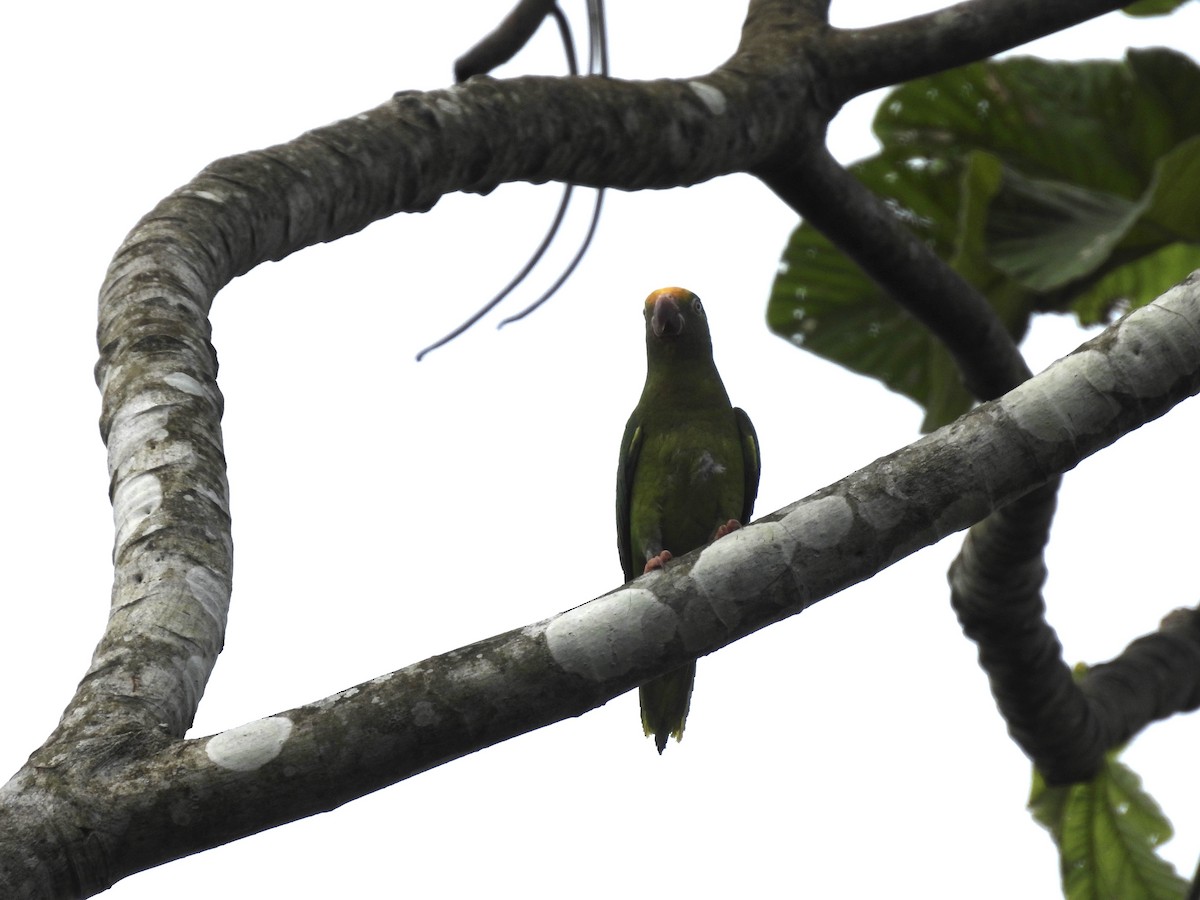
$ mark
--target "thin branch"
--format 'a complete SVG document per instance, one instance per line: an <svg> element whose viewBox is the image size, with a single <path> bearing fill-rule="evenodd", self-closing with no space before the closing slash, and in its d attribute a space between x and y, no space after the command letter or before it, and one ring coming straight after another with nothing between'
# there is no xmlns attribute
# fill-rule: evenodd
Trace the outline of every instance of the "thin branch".
<svg viewBox="0 0 1200 900"><path fill-rule="evenodd" d="M514 8L497 27L457 60L454 67L455 81L462 82L475 75L488 73L507 62L525 46L556 5L556 0L520 0Z"/></svg>
<svg viewBox="0 0 1200 900"><path fill-rule="evenodd" d="M1121 0L968 0L950 7L892 23L859 29L831 29L823 42L815 47L839 103L869 91L942 71L1000 53L1129 5Z"/></svg>
<svg viewBox="0 0 1200 900"><path fill-rule="evenodd" d="M901 223L885 204L842 167L823 146L814 146L804 157L757 171L758 176L789 205L824 234L945 345L955 361L969 390L980 399L992 399L1027 379L1031 373L1002 322L985 298Z"/></svg>

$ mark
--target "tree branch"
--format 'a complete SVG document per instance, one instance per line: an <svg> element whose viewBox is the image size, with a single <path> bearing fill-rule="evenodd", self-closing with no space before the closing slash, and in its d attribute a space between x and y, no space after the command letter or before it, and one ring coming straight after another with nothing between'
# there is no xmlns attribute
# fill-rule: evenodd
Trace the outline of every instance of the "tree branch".
<svg viewBox="0 0 1200 900"><path fill-rule="evenodd" d="M105 400L100 424L107 444L116 530L111 618L89 670L56 731L4 789L0 820L0 888L11 894L89 894L138 869L323 809L520 732L587 710L655 675L796 612L1006 503L1198 389L1196 341L1152 369L1118 337L938 433L672 567L571 612L213 738L182 741L223 641L232 572L229 508L220 425L222 406L207 314L215 295L233 276L317 242L337 239L396 212L427 210L450 191L487 192L503 182L552 180L631 189L688 185L730 172L768 170L818 144L839 94L816 82L819 43L827 34L824 0L753 0L737 55L714 73L689 81L623 82L611 79L483 79L445 91L400 94L376 109L272 149L217 161L138 223L114 258L101 294L97 378ZM1195 283L1114 330L1148 343L1163 340L1158 316L1176 315L1196 334Z"/></svg>
<svg viewBox="0 0 1200 900"><path fill-rule="evenodd" d="M941 10L882 25L858 29L832 29L820 48L821 64L836 92L839 105L854 96L986 58L1129 5L1121 0L1057 0L1051 4L1037 0L967 0Z"/></svg>
<svg viewBox="0 0 1200 900"><path fill-rule="evenodd" d="M53 739L81 741L118 728L163 728L173 737L185 734L224 638L232 569L228 495L219 422L222 408L207 314L216 293L237 274L317 242L333 240L400 211L425 211L449 191L487 192L503 182L552 180L632 189L683 185L751 167L805 131L807 78L803 63L757 56L756 41L778 40L762 23L780 25L791 4L755 0L741 64L698 80L637 83L595 78L523 78L505 82L481 77L446 91L401 94L373 110L273 148L217 161L162 202L136 226L116 254L101 292L97 377L104 399L100 428L107 443L117 530L112 612L88 673ZM802 3L794 16L809 15Z"/></svg>
<svg viewBox="0 0 1200 900"><path fill-rule="evenodd" d="M600 705L646 680L798 612L999 509L1200 390L1200 278L1200 272L1153 304L1137 311L1024 385L921 440L659 571L565 613L366 682L332 697L207 738L174 741L163 731L110 733L104 753L81 753L60 744L43 747L5 789L0 824L0 891L39 890L56 895L95 892L127 874L300 817L312 815L452 759ZM1179 652L1130 651L1147 674L1168 665L1177 689L1158 697L1151 714L1161 717L1200 700L1200 632L1191 620L1169 637ZM1114 735L1144 723L1147 709L1112 696L1126 685L1100 667L1092 689L1114 722L1130 717Z"/></svg>
<svg viewBox="0 0 1200 900"><path fill-rule="evenodd" d="M497 27L455 61L454 72L456 82L462 82L475 75L487 73L512 59L527 43L556 5L554 0L521 0Z"/></svg>
<svg viewBox="0 0 1200 900"><path fill-rule="evenodd" d="M971 392L981 399L993 399L1021 382L1031 374L1007 330L985 298L902 224L899 218L834 159L822 144L784 165L772 165L755 171L766 185L835 244L948 348Z"/></svg>
<svg viewBox="0 0 1200 900"><path fill-rule="evenodd" d="M1050 785L1091 779L1107 751L1128 741L1149 722L1200 706L1200 611L1182 609L1168 616L1159 632L1136 639L1119 658L1091 669L1079 684L1064 661L1056 634L1044 619L1045 609L1039 590L1046 574L1042 559L1045 529L1037 527L1038 509L1047 526L1053 512L1053 492L1043 488L996 512L972 528L951 570L952 600L966 634L979 644L980 660L1011 734ZM1028 503L1034 511L1018 508Z"/></svg>

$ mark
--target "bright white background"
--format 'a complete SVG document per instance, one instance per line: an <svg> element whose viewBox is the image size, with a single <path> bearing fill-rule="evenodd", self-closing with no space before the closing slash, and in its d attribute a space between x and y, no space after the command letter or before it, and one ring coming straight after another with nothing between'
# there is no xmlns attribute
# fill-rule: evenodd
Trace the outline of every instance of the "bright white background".
<svg viewBox="0 0 1200 900"><path fill-rule="evenodd" d="M754 418L765 452L759 514L790 502L915 438L920 415L909 401L794 349L764 329L765 296L795 217L750 177L732 177L686 190L609 195L595 246L566 290L534 317L496 333L493 319L418 365L413 354L476 309L523 263L551 218L558 187L505 186L489 197L449 196L427 215L398 217L241 277L216 299L214 341L219 351L238 564L227 643L191 734L199 737L304 703L409 663L582 603L620 583L612 518L617 442L644 375L640 302L653 287L681 283L705 298L727 387ZM1024 812L1030 766L1007 734L948 604L945 571L961 540L954 536L861 585L702 661L686 740L659 758L640 733L635 696L435 770L338 810L127 879L111 897L298 896L728 896L1055 898L1059 892L1051 842ZM212 159L278 142L383 102L394 90L445 87L455 58L509 9L506 3L24 3L6 13L0 56L5 111L3 253L5 498L0 553L4 573L2 776L14 771L55 725L105 624L112 527L93 373L96 293L109 257L138 218ZM1200 412L1194 400L1069 475L1056 521L1047 599L1069 660L1104 661L1178 605L1195 604L1195 450ZM745 3L612 2L612 73L631 78L690 76L710 71L734 50ZM1195 774L1200 718L1156 725L1127 754L1179 829L1166 854L1189 875L1200 850ZM1200 56L1200 6L1163 21L1110 16L1030 49L1045 56L1117 57L1127 45L1169 44ZM869 154L872 100L850 107L833 128L834 151L845 162ZM1061 319L1040 326L1027 345L1035 370L1073 348L1085 335ZM866 24L940 5L834 2L837 24ZM562 71L551 29L501 74ZM522 307L557 273L553 263L507 309ZM587 217L579 203L559 257L569 255Z"/></svg>

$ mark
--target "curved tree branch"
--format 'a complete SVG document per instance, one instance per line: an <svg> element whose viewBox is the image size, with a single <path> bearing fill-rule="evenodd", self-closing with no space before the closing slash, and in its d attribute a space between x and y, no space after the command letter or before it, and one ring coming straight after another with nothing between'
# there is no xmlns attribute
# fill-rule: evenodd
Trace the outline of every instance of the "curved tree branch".
<svg viewBox="0 0 1200 900"><path fill-rule="evenodd" d="M966 633L979 643L980 658L1013 736L1052 781L1085 777L1093 772L1103 750L1111 746L1109 721L1102 721L1073 682L1052 629L1045 621L1040 588L1044 573L1042 554L1053 516L1056 485L1050 484L973 528L951 573L952 599ZM943 342L954 358L969 390L980 398L994 397L1028 377L1029 371L1004 326L981 295L896 220L876 197L861 187L821 146L759 171L770 188L817 227ZM937 12L871 28L831 31L819 45L814 66L828 78L831 104L838 105L856 94L982 58L1119 8L1112 0L1073 0L1049 5L1023 0L970 0Z"/></svg>
<svg viewBox="0 0 1200 900"><path fill-rule="evenodd" d="M813 146L829 114L813 99L813 78L804 54L793 53L789 39L820 31L825 4L760 0L751 5L739 52L730 63L700 81L635 83L606 79L518 79L504 83L481 77L449 91L400 95L380 108L269 150L219 161L163 202L137 226L115 258L101 296L98 375L105 397L101 428L110 447L111 488L118 525L113 614L83 686L63 723L79 739L122 720L139 727L162 723L173 736L186 731L222 640L231 573L227 498L219 426L221 404L206 315L214 294L235 275L314 243L344 236L397 211L424 211L453 189L485 192L508 180L561 181L634 189L692 184L727 172L756 170L787 155L788 148ZM130 655L130 633L153 644L152 665ZM173 606L181 596L193 604L181 617Z"/></svg>
<svg viewBox="0 0 1200 900"><path fill-rule="evenodd" d="M1043 528L1027 529L1031 515L1015 508L1029 500L1048 522L1052 512L1053 492L1041 489L1000 510L972 528L951 570L952 599L965 633L979 644L980 660L1011 734L1050 785L1085 780L1095 775L1107 751L1126 742L1150 722L1200 705L1200 610L1180 610L1167 617L1159 632L1136 639L1118 659L1093 667L1079 684L1062 658L1062 649L1052 628L1045 621L1040 588L1046 574L1042 561Z"/></svg>
<svg viewBox="0 0 1200 900"><path fill-rule="evenodd" d="M638 83L594 78L476 79L448 91L400 94L376 109L282 145L218 161L162 202L134 228L115 257L101 293L97 376L104 398L100 429L109 447L112 498L117 525L113 605L108 628L55 739L83 740L121 728L159 728L178 738L187 729L223 641L232 570L228 498L219 423L222 408L207 314L215 293L237 274L312 244L345 236L395 212L428 210L445 192L487 192L503 182L552 180L631 189L689 184L754 166L811 127L805 67L758 53L754 34L769 46L791 3L755 2L740 63L699 80Z"/></svg>
<svg viewBox="0 0 1200 900"><path fill-rule="evenodd" d="M507 181L555 181L632 189L686 185L737 171L776 171L817 145L841 93L819 83L826 0L752 0L738 53L724 66L695 80L634 83L607 79L475 79L447 91L401 94L376 109L271 149L217 161L138 223L115 256L101 293L98 367L116 527L112 611L90 668L55 732L3 790L0 821L0 884L8 894L91 894L137 869L332 806L466 752L595 706L641 681L794 613L1008 502L1200 388L1195 282L1115 327L1110 339L929 438L647 579L551 620L371 682L336 697L207 739L182 741L223 641L233 564L220 419L222 406L207 314L216 293L237 274L317 242L337 239L396 212L427 210L450 191L486 192ZM1191 331L1175 358L1147 360L1128 345L1163 340L1160 317L1173 315Z"/></svg>
<svg viewBox="0 0 1200 900"><path fill-rule="evenodd" d="M51 742L4 788L0 816L0 889L7 893L90 894L135 871L330 808L478 749L596 707L638 684L796 613L999 509L1200 390L1200 277L1199 273L1149 307L1137 311L1024 385L909 446L659 571L567 612L374 679L325 699L206 738L173 741L162 729L110 733L108 746L86 754ZM1139 668L1143 684L1169 672L1176 688L1149 710L1155 718L1200 705L1200 633L1193 615L1150 649L1143 638L1120 660L1096 670L1089 689L1115 726L1105 737L1123 737L1147 720L1147 709L1120 696L1130 683L1113 667Z"/></svg>

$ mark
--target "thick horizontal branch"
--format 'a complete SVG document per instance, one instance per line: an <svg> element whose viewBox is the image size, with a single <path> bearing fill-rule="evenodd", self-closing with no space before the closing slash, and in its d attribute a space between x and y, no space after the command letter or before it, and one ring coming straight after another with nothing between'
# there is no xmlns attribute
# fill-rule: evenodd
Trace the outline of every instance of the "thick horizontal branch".
<svg viewBox="0 0 1200 900"><path fill-rule="evenodd" d="M640 683L800 611L951 533L964 529L1200 391L1200 274L998 400L984 404L958 421L806 498L658 571L568 612L374 679L327 699L200 740L135 737L145 752L131 757L109 753L110 764L72 781L77 760L52 758L53 747L40 752L7 791L16 795L56 797L54 828L69 831L64 812L103 807L110 823L92 835L114 878L290 820L323 811L467 753L601 705ZM32 826L25 822L22 842L0 832L0 847L27 846ZM1200 669L1174 674L1190 679L1196 696ZM74 784L70 802L62 799L61 784ZM15 860L0 858L0 873ZM184 810L188 827L175 827Z"/></svg>

